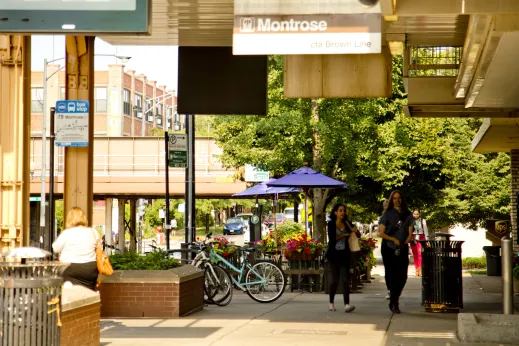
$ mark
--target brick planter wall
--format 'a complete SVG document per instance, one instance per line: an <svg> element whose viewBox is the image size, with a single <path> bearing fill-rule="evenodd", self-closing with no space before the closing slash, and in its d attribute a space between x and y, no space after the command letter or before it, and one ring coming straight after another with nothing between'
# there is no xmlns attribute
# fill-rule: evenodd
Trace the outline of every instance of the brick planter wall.
<svg viewBox="0 0 519 346"><path fill-rule="evenodd" d="M61 346L100 346L100 298L98 293L89 290L81 286L75 286L73 287L64 289L62 299L62 309L61 320L62 324L61 331Z"/></svg>
<svg viewBox="0 0 519 346"><path fill-rule="evenodd" d="M204 280L202 271L190 265L186 265L172 270L158 271L117 271L110 277L104 277L103 282L100 287L101 301L101 317L105 318L122 317L154 317L169 318L186 316L203 309L203 296Z"/></svg>

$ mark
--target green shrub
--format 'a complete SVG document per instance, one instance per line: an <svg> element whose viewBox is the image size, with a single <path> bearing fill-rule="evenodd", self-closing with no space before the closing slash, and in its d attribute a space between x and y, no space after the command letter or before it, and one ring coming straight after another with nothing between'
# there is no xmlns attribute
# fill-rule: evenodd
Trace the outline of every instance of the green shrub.
<svg viewBox="0 0 519 346"><path fill-rule="evenodd" d="M293 235L299 234L303 234L304 232L304 226L298 223L297 223L290 221L286 221L286 222L276 227L277 237L283 240L284 241L288 239L292 238Z"/></svg>
<svg viewBox="0 0 519 346"><path fill-rule="evenodd" d="M135 253L115 254L110 257L110 261L114 270L163 270L172 269L181 266L180 261L166 256L166 250L158 249L143 256Z"/></svg>
<svg viewBox="0 0 519 346"><path fill-rule="evenodd" d="M469 257L462 259L462 267L465 269L487 269L486 258L487 257L483 256L481 257Z"/></svg>

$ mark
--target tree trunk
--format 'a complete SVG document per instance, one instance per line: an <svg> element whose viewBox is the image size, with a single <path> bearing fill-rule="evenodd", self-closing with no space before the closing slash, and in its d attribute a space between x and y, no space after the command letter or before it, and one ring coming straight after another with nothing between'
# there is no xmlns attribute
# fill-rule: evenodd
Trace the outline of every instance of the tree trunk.
<svg viewBox="0 0 519 346"><path fill-rule="evenodd" d="M313 205L313 237L320 240L322 243L326 242L325 209L327 196L329 190L317 188L313 189L313 197L312 201ZM312 151L313 169L320 171L322 165L321 156L321 148L320 137L317 129L317 125L319 122L319 107L320 99L311 99L312 113L313 137Z"/></svg>

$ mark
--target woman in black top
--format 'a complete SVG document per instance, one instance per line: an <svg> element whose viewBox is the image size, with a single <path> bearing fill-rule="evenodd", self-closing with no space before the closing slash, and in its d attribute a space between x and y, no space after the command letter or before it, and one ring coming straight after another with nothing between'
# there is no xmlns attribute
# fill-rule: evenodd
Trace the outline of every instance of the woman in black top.
<svg viewBox="0 0 519 346"><path fill-rule="evenodd" d="M345 305L345 312L351 312L355 310L355 306L349 304L349 274L351 254L348 241L352 230L360 237L359 233L356 229L346 218L346 206L342 204L335 205L330 214L331 221L328 224L328 245L327 258L330 264L331 270L331 277L329 291L329 311L336 311L334 304L334 300L338 285L340 279L342 283L344 303Z"/></svg>
<svg viewBox="0 0 519 346"><path fill-rule="evenodd" d="M388 284L390 292L390 300L389 309L396 314L400 313L399 304L399 298L407 280L407 274L409 263L408 253L409 249L408 243L410 242L413 231L414 219L405 202L403 194L399 191L393 191L388 199L389 203L379 221L379 234L383 238L381 250L385 270L386 282Z"/></svg>

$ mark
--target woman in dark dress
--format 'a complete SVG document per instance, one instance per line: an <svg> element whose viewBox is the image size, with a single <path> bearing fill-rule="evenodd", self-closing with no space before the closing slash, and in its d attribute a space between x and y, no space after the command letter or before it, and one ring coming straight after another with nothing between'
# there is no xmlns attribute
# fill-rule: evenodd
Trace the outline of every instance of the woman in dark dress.
<svg viewBox="0 0 519 346"><path fill-rule="evenodd" d="M400 191L393 191L388 199L389 203L379 221L379 234L383 238L381 250L385 270L386 282L389 285L390 297L389 309L393 312L398 314L401 312L399 306L399 299L407 280L407 275L409 263L409 247L408 245L411 240L414 224L414 219L412 214L408 208L403 195Z"/></svg>
<svg viewBox="0 0 519 346"><path fill-rule="evenodd" d="M351 254L348 241L352 231L356 232L357 236L360 237L360 235L356 228L346 218L346 206L342 204L335 205L330 214L331 221L328 222L328 245L327 258L329 262L331 270L331 277L329 289L329 311L336 311L334 300L338 285L340 280L342 282L344 305L344 311L348 313L355 310L355 305L350 305L349 296L349 280L350 262Z"/></svg>

